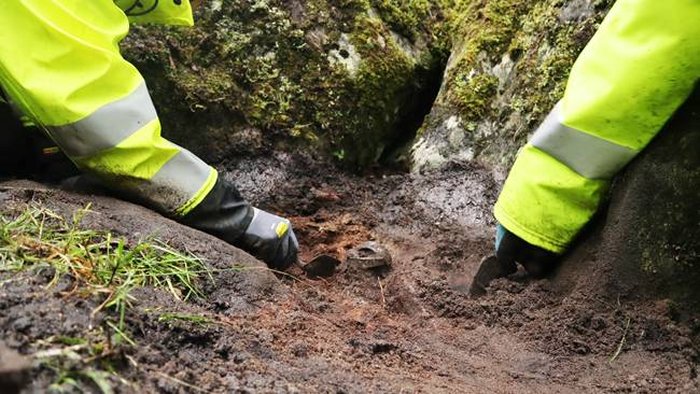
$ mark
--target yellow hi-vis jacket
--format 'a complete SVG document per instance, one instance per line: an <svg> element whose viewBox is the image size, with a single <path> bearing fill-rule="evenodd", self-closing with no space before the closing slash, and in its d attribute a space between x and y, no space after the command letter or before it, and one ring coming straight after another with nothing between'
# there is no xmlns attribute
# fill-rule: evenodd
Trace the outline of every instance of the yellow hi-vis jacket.
<svg viewBox="0 0 700 394"><path fill-rule="evenodd" d="M563 252L580 230L593 216L606 192L611 178L642 150L689 95L700 77L700 0L618 0L576 62L572 70L563 99L557 104L526 146L522 150L511 170L494 210L496 218L505 228L529 243L556 253Z"/></svg>
<svg viewBox="0 0 700 394"><path fill-rule="evenodd" d="M135 67L121 57L118 45L128 31L130 19L136 22L192 25L192 11L188 0L1 0L0 5L0 85L20 112L45 131L79 168L96 175L113 188L129 193L166 213L182 217L200 203L216 183L217 172L190 152L162 138L160 122L142 77Z"/></svg>

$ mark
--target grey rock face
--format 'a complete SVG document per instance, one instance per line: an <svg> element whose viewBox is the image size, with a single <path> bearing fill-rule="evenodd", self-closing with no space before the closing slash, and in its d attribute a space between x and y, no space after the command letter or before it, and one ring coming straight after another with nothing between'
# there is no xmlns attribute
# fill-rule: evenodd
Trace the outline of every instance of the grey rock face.
<svg viewBox="0 0 700 394"><path fill-rule="evenodd" d="M447 162L478 160L501 170L507 169L519 148L554 104L561 98L571 65L592 35L608 9L608 4L586 0L517 2L513 4L503 0L492 0L484 5L463 7L461 25L456 27L456 39L438 99L412 148L412 170L441 167Z"/></svg>

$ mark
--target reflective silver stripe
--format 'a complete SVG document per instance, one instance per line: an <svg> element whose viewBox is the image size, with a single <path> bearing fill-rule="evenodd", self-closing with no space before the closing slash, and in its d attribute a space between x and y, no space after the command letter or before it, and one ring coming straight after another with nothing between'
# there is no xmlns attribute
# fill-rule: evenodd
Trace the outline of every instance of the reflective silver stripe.
<svg viewBox="0 0 700 394"><path fill-rule="evenodd" d="M153 201L161 208L170 212L174 212L181 208L197 194L205 184L209 177L212 169L203 161L186 149L181 148L180 152L165 163L149 182L139 188L144 195Z"/></svg>
<svg viewBox="0 0 700 394"><path fill-rule="evenodd" d="M72 157L83 157L93 155L102 150L114 147L150 122L158 117L144 82L139 87L126 97L103 106L90 115L72 124L60 126L48 126L47 130L54 140L66 154Z"/></svg>
<svg viewBox="0 0 700 394"><path fill-rule="evenodd" d="M280 235L277 230L281 223L287 224L287 229L290 224L288 220L261 210L257 208L253 208L254 212L253 218L245 232L246 236L252 239L258 239L266 241L277 240L287 234L287 230Z"/></svg>
<svg viewBox="0 0 700 394"><path fill-rule="evenodd" d="M610 179L631 160L635 157L638 152L631 149L597 137L562 124L560 110L560 103L558 103L540 126L530 141L532 145L554 157L582 176L589 179Z"/></svg>

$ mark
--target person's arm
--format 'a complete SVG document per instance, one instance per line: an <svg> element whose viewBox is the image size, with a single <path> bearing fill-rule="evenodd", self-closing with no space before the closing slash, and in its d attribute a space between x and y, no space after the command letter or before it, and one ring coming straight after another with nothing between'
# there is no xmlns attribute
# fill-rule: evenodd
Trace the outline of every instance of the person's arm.
<svg viewBox="0 0 700 394"><path fill-rule="evenodd" d="M572 68L565 94L520 153L510 172L494 210L496 218L506 231L499 245L514 245L514 238L521 240L532 249L557 254L562 254L599 207L612 178L645 147L692 91L700 75L700 2L696 0L618 0ZM514 253L501 253L512 257Z"/></svg>
<svg viewBox="0 0 700 394"><path fill-rule="evenodd" d="M82 2L68 2L57 0L0 1L0 84L19 109L43 129L81 170L94 175L110 188L125 193L173 218L216 235L250 252L276 268L284 268L296 259L297 243L288 220L254 209L242 198L234 186L219 178L216 170L187 150L162 138L160 122L143 79L138 70L120 56L118 44L128 31L128 22L124 13L110 0L94 0Z"/></svg>

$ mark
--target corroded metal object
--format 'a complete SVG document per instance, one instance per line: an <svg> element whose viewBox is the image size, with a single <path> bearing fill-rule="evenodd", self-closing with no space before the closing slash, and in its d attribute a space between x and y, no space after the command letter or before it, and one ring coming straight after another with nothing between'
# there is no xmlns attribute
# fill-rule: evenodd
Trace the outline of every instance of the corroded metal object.
<svg viewBox="0 0 700 394"><path fill-rule="evenodd" d="M369 269L392 266L392 258L390 253L385 247L374 241L368 241L347 252L347 263L349 267L356 266L365 269Z"/></svg>

